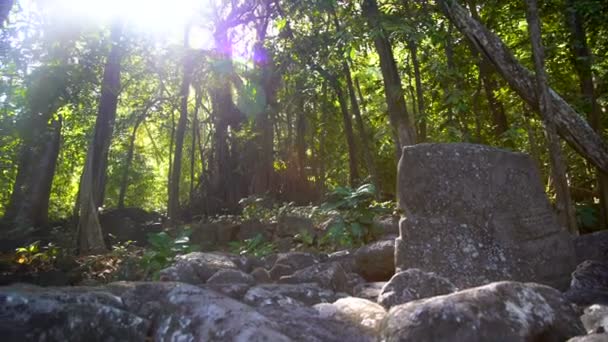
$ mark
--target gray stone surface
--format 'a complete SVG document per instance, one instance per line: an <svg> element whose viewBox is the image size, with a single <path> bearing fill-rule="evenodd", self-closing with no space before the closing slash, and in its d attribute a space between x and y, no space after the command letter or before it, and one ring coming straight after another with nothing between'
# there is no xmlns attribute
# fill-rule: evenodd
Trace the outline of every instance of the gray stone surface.
<svg viewBox="0 0 608 342"><path fill-rule="evenodd" d="M410 269L397 273L389 280L381 290L377 298L378 303L379 303L388 309L394 306L406 303L414 300L432 297L452 293L457 291L456 286L447 279L439 276L434 273L425 272L418 269Z"/></svg>
<svg viewBox="0 0 608 342"><path fill-rule="evenodd" d="M568 299L577 304L585 306L595 304L604 304L608 305L608 262L593 261L589 260L580 264L572 274L572 278L570 287L566 293Z"/></svg>
<svg viewBox="0 0 608 342"><path fill-rule="evenodd" d="M6 341L144 341L151 322L146 319L127 311L120 298L109 293L91 288L86 291L76 288L44 288L33 286L16 285L11 287L0 288L0 339Z"/></svg>
<svg viewBox="0 0 608 342"><path fill-rule="evenodd" d="M575 259L573 243L567 232L558 224L557 219L544 192L537 169L529 156L480 145L464 144L421 144L404 148L399 165L398 185L400 204L406 216L400 223L400 236L396 241L396 266L398 270L417 268L436 273L451 280L460 288L464 288L499 280L512 280L533 281L551 285L563 289L567 287L570 272L574 269Z"/></svg>
<svg viewBox="0 0 608 342"><path fill-rule="evenodd" d="M584 313L581 317L581 320L584 326L588 333L608 333L608 305L595 304L585 308Z"/></svg>
<svg viewBox="0 0 608 342"><path fill-rule="evenodd" d="M280 277L279 283L297 284L302 283L316 283L320 286L338 292L351 292L353 288L349 288L349 283L347 275L339 263L323 263L321 264L316 264L297 271L291 275Z"/></svg>
<svg viewBox="0 0 608 342"><path fill-rule="evenodd" d="M587 260L600 261L608 260L608 230L604 230L589 234L581 235L574 238L575 250L576 248L577 263L579 264Z"/></svg>
<svg viewBox="0 0 608 342"><path fill-rule="evenodd" d="M448 295L424 299L393 307L384 321L381 336L381 341L432 341L436 342L461 341L473 342L498 341L506 342L539 341L553 342L564 341L572 337L584 334L584 330L578 317L565 297L558 290L534 283L498 282L484 286L470 289Z"/></svg>
<svg viewBox="0 0 608 342"><path fill-rule="evenodd" d="M365 299L353 297L347 297L340 299L333 303L323 303L313 306L320 314L323 318L340 320L348 322L361 328L372 334L378 334L381 324L387 313L383 307L375 302Z"/></svg>
<svg viewBox="0 0 608 342"><path fill-rule="evenodd" d="M608 342L608 333L604 333L600 334L591 334L582 336L578 336L568 340L567 342Z"/></svg>
<svg viewBox="0 0 608 342"><path fill-rule="evenodd" d="M173 265L160 271L160 279L163 281L177 281L196 285L204 283L219 270L226 269L238 269L237 265L232 259L232 257L216 253L210 253L195 252L184 255L178 256Z"/></svg>
<svg viewBox="0 0 608 342"><path fill-rule="evenodd" d="M371 282L388 280L395 272L395 240L384 240L382 241L377 241L361 247L354 253L355 265L354 271L362 276L366 280Z"/></svg>
<svg viewBox="0 0 608 342"><path fill-rule="evenodd" d="M207 280L207 284L242 284L253 285L255 284L255 280L253 276L249 274L243 272L239 270L229 269L224 269L218 271L212 276Z"/></svg>
<svg viewBox="0 0 608 342"><path fill-rule="evenodd" d="M131 284L131 288L124 292L121 297L127 309L141 317L154 317L155 323L149 332L150 340L157 341L291 341L279 331L279 324L258 313L255 309L217 292L187 284L167 282L147 283Z"/></svg>

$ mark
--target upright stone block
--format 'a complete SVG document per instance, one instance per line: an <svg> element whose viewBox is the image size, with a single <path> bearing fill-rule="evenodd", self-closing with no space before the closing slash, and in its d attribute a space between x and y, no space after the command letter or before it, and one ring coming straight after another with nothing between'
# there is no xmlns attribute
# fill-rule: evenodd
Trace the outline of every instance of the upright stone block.
<svg viewBox="0 0 608 342"><path fill-rule="evenodd" d="M434 272L451 280L460 288L470 287L500 280L534 281L562 288L567 288L570 272L576 267L574 248L568 232L560 226L543 189L537 168L529 156L481 145L465 144L422 144L404 148L399 165L398 185L400 205L406 216L400 221L400 236L396 242L396 265L397 271L413 268Z"/></svg>

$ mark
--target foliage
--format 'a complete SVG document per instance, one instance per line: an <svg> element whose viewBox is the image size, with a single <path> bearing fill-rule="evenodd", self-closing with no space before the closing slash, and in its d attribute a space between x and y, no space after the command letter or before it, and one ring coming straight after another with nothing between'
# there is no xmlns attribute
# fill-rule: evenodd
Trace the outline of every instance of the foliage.
<svg viewBox="0 0 608 342"><path fill-rule="evenodd" d="M373 220L377 215L392 213L394 207L389 203L379 203L374 200L376 190L372 184L364 184L355 190L344 187L339 187L330 192L327 201L321 205L319 209L329 215L334 215L322 240L323 243L329 243L337 245L350 247L360 245L373 240L376 236L377 232L374 231Z"/></svg>
<svg viewBox="0 0 608 342"><path fill-rule="evenodd" d="M40 247L40 241L36 241L27 246L20 247L15 250L15 262L20 265L28 266L30 269L37 270L45 270L53 267L55 262L62 254L62 250L51 242Z"/></svg>
<svg viewBox="0 0 608 342"><path fill-rule="evenodd" d="M189 237L192 234L190 229L185 228L180 231L175 238L164 232L149 234L147 240L150 246L144 253L141 259L141 266L143 267L145 276L157 279L161 270L169 266L174 260L177 255L189 253L200 249L197 245L191 245Z"/></svg>
<svg viewBox="0 0 608 342"><path fill-rule="evenodd" d="M246 239L242 241L234 241L229 244L231 252L235 254L242 255L249 255L257 257L262 257L274 253L276 250L276 246L271 242L265 240L262 234L257 234L256 236L250 239Z"/></svg>

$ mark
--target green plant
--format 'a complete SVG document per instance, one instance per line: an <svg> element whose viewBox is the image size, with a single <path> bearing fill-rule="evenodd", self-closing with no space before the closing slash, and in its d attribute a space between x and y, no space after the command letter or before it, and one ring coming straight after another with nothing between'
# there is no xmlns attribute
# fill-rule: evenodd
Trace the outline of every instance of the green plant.
<svg viewBox="0 0 608 342"><path fill-rule="evenodd" d="M200 249L198 246L190 244L191 229L184 229L174 238L165 232L149 234L147 240L150 246L148 250L145 251L141 259L141 263L144 269L144 275L149 276L157 280L160 270L169 266L174 260L177 255L184 254Z"/></svg>
<svg viewBox="0 0 608 342"><path fill-rule="evenodd" d="M246 239L242 241L234 241L229 244L231 252L235 254L244 255L251 255L257 257L262 257L270 254L275 252L276 246L271 242L265 241L265 240L261 233L256 235L256 236L250 239Z"/></svg>
<svg viewBox="0 0 608 342"><path fill-rule="evenodd" d="M48 268L51 267L60 255L61 249L52 243L40 247L40 241L36 241L27 246L18 248L15 251L16 255L15 262L21 265L26 265L38 269Z"/></svg>
<svg viewBox="0 0 608 342"><path fill-rule="evenodd" d="M376 237L373 224L373 219L378 215L390 213L394 211L394 206L389 202L384 202L380 203L375 201L374 197L376 189L372 184L364 184L355 190L345 187L336 187L329 195L327 201L320 206L319 210L332 217L331 223L328 225L326 233L321 240L322 243L327 243L342 246L350 247L363 244L372 240Z"/></svg>

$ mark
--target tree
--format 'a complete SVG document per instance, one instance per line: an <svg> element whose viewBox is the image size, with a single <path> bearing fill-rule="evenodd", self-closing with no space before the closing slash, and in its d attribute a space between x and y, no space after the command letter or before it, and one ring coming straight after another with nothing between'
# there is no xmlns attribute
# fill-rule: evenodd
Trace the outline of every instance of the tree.
<svg viewBox="0 0 608 342"><path fill-rule="evenodd" d="M376 0L364 0L362 5L363 9L363 13L368 23L380 61L385 90L386 101L391 122L396 133L395 137L398 150L404 146L412 145L416 142L415 131L411 122L410 122L400 78L394 57L391 43L388 38L387 33L383 27L381 21L381 17Z"/></svg>
<svg viewBox="0 0 608 342"><path fill-rule="evenodd" d="M47 223L50 192L58 154L61 128L61 119L51 120L59 108L65 103L67 95L67 76L68 70L64 67L43 67L34 73L27 95L28 110L29 114L21 130L22 142L17 173L9 203L3 220L18 229L43 226Z"/></svg>
<svg viewBox="0 0 608 342"><path fill-rule="evenodd" d="M181 176L181 172L184 138L188 117L188 105L189 91L191 84L191 79L194 67L194 62L192 52L188 51L189 37L189 33L190 27L187 27L184 37L184 49L183 72L182 86L180 92L180 114L178 122L177 129L175 136L175 149L173 155L173 162L171 170L171 180L169 184L169 193L168 214L169 218L174 220L178 218L179 214L179 188Z"/></svg>
<svg viewBox="0 0 608 342"><path fill-rule="evenodd" d="M518 94L533 107L538 109L538 97L535 90L533 77L529 71L518 62L500 39L473 18L455 1L440 0L439 4L442 10L446 15L472 43L479 52L491 61L494 67ZM608 172L608 147L602 139L572 107L554 91L549 89L550 97L554 111L549 118L556 126L558 133L580 154L604 172Z"/></svg>
<svg viewBox="0 0 608 342"><path fill-rule="evenodd" d="M98 115L95 125L93 138L88 148L83 174L81 178L78 202L79 213L78 228L78 248L80 254L91 254L104 252L106 249L101 228L98 217L98 209L103 203L108 154L111 140L118 102L120 87L121 61L123 50L121 39L123 30L122 23L116 21L112 26L110 39L111 47L104 69Z"/></svg>
<svg viewBox="0 0 608 342"><path fill-rule="evenodd" d="M566 176L566 169L563 158L555 124L549 119L553 111L545 68L544 55L544 48L542 42L539 15L536 0L526 0L527 6L527 18L532 46L534 60L536 79L536 88L539 102L538 107L544 123L548 144L551 167L556 193L556 206L558 214L566 228L572 233L578 235L577 225Z"/></svg>
<svg viewBox="0 0 608 342"><path fill-rule="evenodd" d="M597 133L601 135L603 125L601 115L601 109L597 101L592 71L592 58L590 50L587 43L587 38L583 22L583 18L578 7L580 6L572 0L567 0L565 9L568 28L570 32L570 48L573 64L579 79L579 87L584 100L584 108L591 126ZM597 186L600 202L600 209L599 222L608 222L608 174L597 168Z"/></svg>

